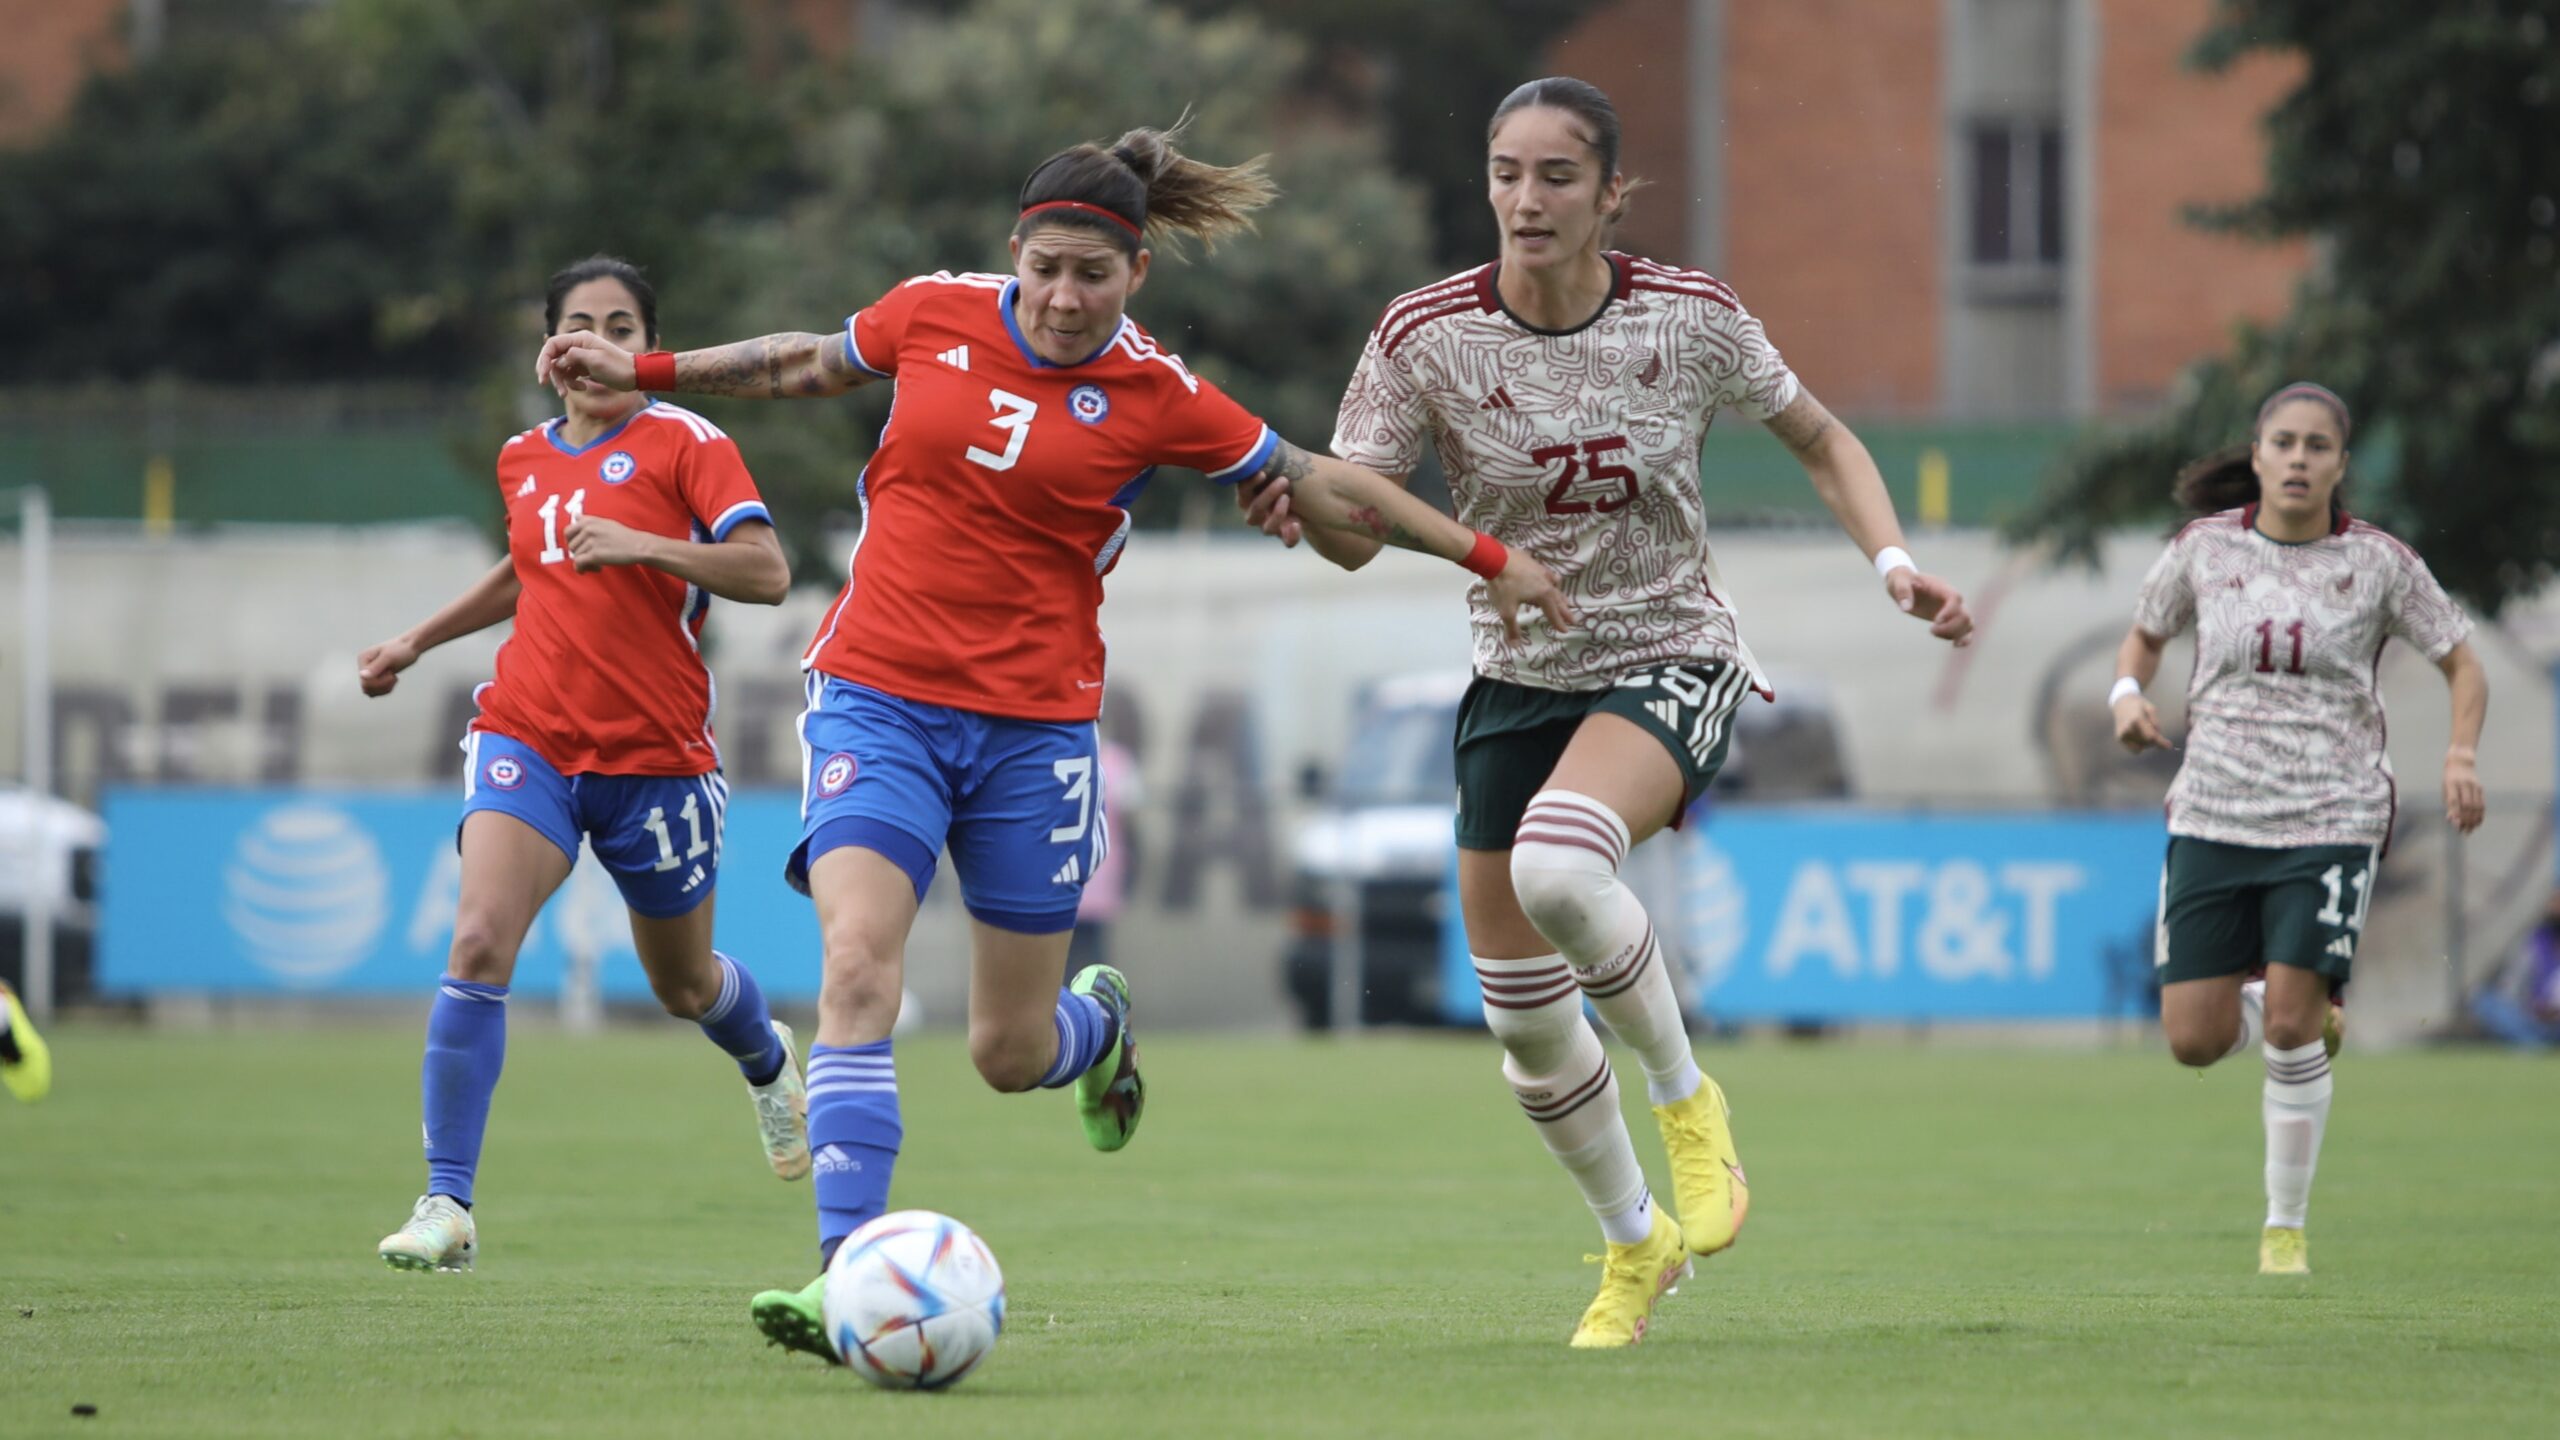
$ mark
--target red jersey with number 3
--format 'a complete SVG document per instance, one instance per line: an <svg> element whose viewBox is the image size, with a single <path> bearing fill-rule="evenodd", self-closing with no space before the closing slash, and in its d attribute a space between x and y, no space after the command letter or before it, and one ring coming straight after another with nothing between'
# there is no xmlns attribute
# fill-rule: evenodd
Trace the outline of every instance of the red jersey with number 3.
<svg viewBox="0 0 2560 1440"><path fill-rule="evenodd" d="M1100 710L1105 654L1098 621L1103 581L1129 537L1129 505L1158 465L1192 467L1225 484L1259 471L1278 442L1269 428L1124 318L1112 339L1084 362L1056 366L1033 355L1012 319L1017 282L1008 276L942 273L910 280L848 319L842 341L856 366L897 382L890 420L857 486L866 521L848 583L804 657L804 665L902 698L1003 717L1054 722L1090 721Z"/></svg>
<svg viewBox="0 0 2560 1440"><path fill-rule="evenodd" d="M558 419L510 439L497 457L497 477L506 513L509 555L521 586L512 635L498 650L494 677L474 694L480 709L470 728L508 735L534 748L562 774L700 775L720 764L711 729L717 694L697 646L710 595L682 579L645 565L615 566L580 574L566 550L569 527L581 516L612 520L636 530L692 541L723 541L740 524L771 519L733 441L707 419L675 406L652 400L621 424L581 446L567 444Z"/></svg>

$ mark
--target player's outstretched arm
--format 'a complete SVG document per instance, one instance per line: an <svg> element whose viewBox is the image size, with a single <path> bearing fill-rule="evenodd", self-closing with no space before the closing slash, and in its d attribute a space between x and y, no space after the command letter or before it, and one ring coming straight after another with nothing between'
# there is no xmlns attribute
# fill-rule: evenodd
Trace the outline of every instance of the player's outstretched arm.
<svg viewBox="0 0 2560 1440"><path fill-rule="evenodd" d="M754 398L811 398L840 395L880 378L852 363L841 333L788 332L672 355L671 374L653 376L648 389ZM641 388L638 357L596 334L582 331L549 336L537 358L536 381L562 391L600 389L626 392Z"/></svg>
<svg viewBox="0 0 2560 1440"><path fill-rule="evenodd" d="M1881 570L1890 596L1902 610L1930 623L1932 635L1962 647L1968 643L1974 625L1959 590L1944 580L1916 570L1903 546L1903 536L1881 474L1865 445L1806 389L1766 425L1796 455L1816 491L1846 533Z"/></svg>
<svg viewBox="0 0 2560 1440"><path fill-rule="evenodd" d="M2159 726L2156 709L2142 693L2158 672L2167 639L2151 634L2138 624L2130 628L2118 651L2116 670L2117 678L2109 699L2118 741L2130 752L2138 755L2152 748L2172 749Z"/></svg>
<svg viewBox="0 0 2560 1440"><path fill-rule="evenodd" d="M1574 624L1571 608L1551 575L1524 551L1504 547L1425 503L1382 475L1337 459L1313 455L1281 439L1263 470L1245 483L1285 482L1297 512L1310 527L1351 532L1380 544L1432 554L1475 570L1485 578L1493 610L1503 618L1508 639L1518 642L1517 611L1523 605L1536 605L1558 631ZM1486 557L1487 547L1501 559L1497 570Z"/></svg>
<svg viewBox="0 0 2560 1440"><path fill-rule="evenodd" d="M2485 722L2489 688L2484 668L2467 640L2457 644L2437 662L2449 685L2452 716L2451 736L2444 764L2444 794L2447 821L2465 834L2477 829L2485 815L2485 795L2476 770L2476 747Z"/></svg>
<svg viewBox="0 0 2560 1440"><path fill-rule="evenodd" d="M1358 570L1383 549L1383 541L1364 531L1318 527L1307 528L1293 503L1286 479L1269 470L1235 487L1236 502L1248 523L1293 549L1303 538L1320 556L1346 570ZM1407 487L1409 476L1383 476L1399 488Z"/></svg>
<svg viewBox="0 0 2560 1440"><path fill-rule="evenodd" d="M364 695L376 697L388 694L396 687L398 674L413 665L423 653L451 640L485 629L513 617L521 588L510 558L502 558L463 594L408 631L364 650L358 657L359 682Z"/></svg>
<svg viewBox="0 0 2560 1440"><path fill-rule="evenodd" d="M744 603L778 605L787 597L790 581L788 562L772 525L753 519L738 524L724 540L694 541L638 530L607 519L582 515L569 529L564 542L575 569L583 574L618 565L645 565L684 580L719 598Z"/></svg>

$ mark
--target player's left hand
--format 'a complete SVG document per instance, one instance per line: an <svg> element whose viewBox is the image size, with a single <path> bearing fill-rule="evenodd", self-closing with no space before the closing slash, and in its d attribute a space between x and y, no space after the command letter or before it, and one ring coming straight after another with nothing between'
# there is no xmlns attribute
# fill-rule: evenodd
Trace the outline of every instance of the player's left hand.
<svg viewBox="0 0 2560 1440"><path fill-rule="evenodd" d="M577 571L587 573L608 567L648 563L651 537L613 520L582 515L570 527L565 538L565 546Z"/></svg>
<svg viewBox="0 0 2560 1440"><path fill-rule="evenodd" d="M1896 567L1886 579L1887 590L1900 609L1930 623L1931 634L1960 648L1969 645L1975 625L1961 594L1949 581L1906 567Z"/></svg>
<svg viewBox="0 0 2560 1440"><path fill-rule="evenodd" d="M637 389L635 358L627 351L593 332L579 331L551 335L537 357L535 380L564 395L573 391L596 392L627 392Z"/></svg>
<svg viewBox="0 0 2560 1440"><path fill-rule="evenodd" d="M1540 608L1553 629L1560 632L1571 628L1576 621L1570 606L1553 576L1522 548L1510 547L1505 568L1486 581L1489 605L1502 622L1507 643L1516 648L1522 639L1518 612L1523 605Z"/></svg>
<svg viewBox="0 0 2560 1440"><path fill-rule="evenodd" d="M2444 765L2443 790L2447 822L2464 834L2473 833L2482 822L2485 814L2485 795L2476 771L2474 754L2464 746L2449 749Z"/></svg>
<svg viewBox="0 0 2560 1440"><path fill-rule="evenodd" d="M1294 548L1303 539L1303 523L1290 506L1289 486L1285 477L1273 474L1235 486L1236 502L1248 522L1266 535L1280 539L1284 546Z"/></svg>

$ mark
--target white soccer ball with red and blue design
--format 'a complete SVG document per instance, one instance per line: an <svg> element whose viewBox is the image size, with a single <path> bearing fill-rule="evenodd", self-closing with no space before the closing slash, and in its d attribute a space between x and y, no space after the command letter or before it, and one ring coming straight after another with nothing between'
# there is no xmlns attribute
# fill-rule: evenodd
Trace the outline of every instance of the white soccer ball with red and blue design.
<svg viewBox="0 0 2560 1440"><path fill-rule="evenodd" d="M843 1363L879 1387L895 1389L940 1389L961 1380L990 1353L1002 1328L1005 1300L1003 1277L985 1242L961 1222L933 1211L909 1210L885 1214L856 1229L840 1246L826 1273L822 1306L828 1340Z"/></svg>

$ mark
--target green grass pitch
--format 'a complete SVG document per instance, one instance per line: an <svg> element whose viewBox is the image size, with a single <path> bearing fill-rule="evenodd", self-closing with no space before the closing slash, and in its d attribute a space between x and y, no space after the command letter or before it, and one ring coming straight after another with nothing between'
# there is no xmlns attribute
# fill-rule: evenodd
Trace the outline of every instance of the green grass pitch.
<svg viewBox="0 0 2560 1440"><path fill-rule="evenodd" d="M908 1139L894 1202L955 1213L985 1234L1009 1275L1009 1329L991 1361L943 1396L877 1394L840 1371L764 1348L745 1318L752 1290L806 1280L813 1262L810 1191L763 1174L740 1084L697 1035L672 1024L585 1040L520 1026L500 1090L481 1181L482 1259L474 1276L397 1275L372 1257L419 1187L416 1026L174 1035L63 1027L52 1099L0 1114L0 1435L161 1436L1577 1436L2493 1435L2550 1433L2560 1332L2560 1067L2494 1054L2347 1054L2314 1203L2309 1281L2254 1275L2260 1195L2259 1067L2238 1063L2198 1080L2156 1053L1753 1044L1706 1054L1731 1093L1755 1202L1744 1240L1665 1302L1648 1344L1627 1353L1571 1353L1562 1343L1596 1279L1593 1226L1510 1102L1484 1037L1375 1038L1343 1046L1278 1038L1148 1037L1151 1115L1128 1152L1087 1151L1066 1095L994 1096L978 1084L955 1037L901 1045ZM1639 1086L1629 1103L1649 1172L1663 1173Z"/></svg>

